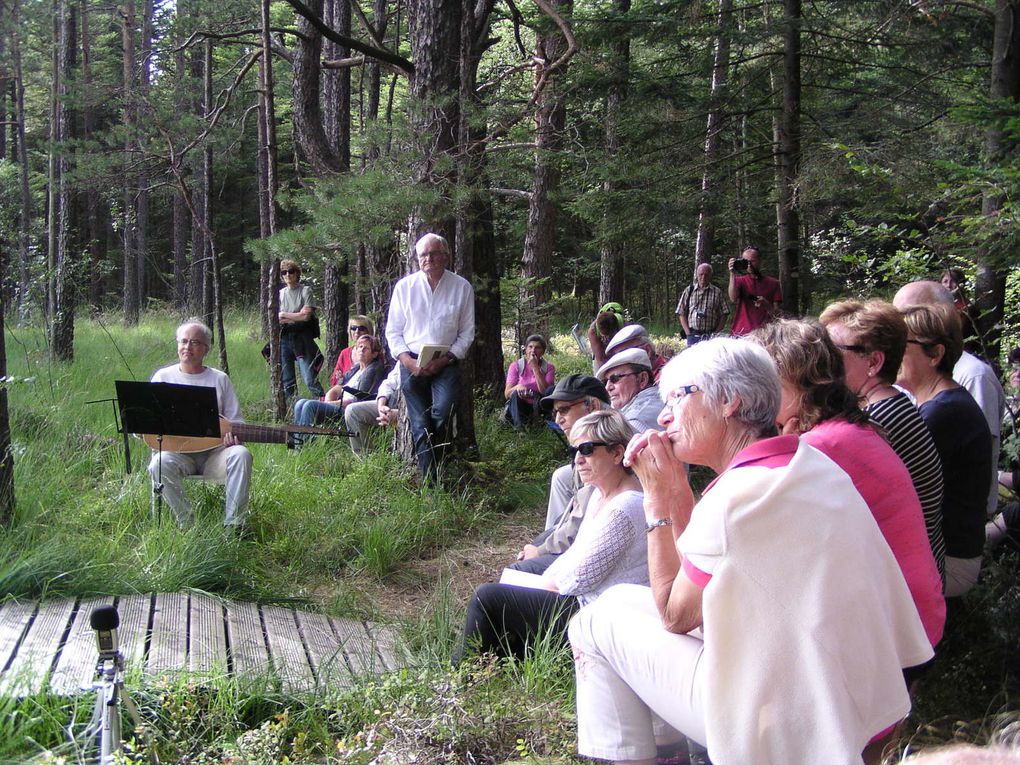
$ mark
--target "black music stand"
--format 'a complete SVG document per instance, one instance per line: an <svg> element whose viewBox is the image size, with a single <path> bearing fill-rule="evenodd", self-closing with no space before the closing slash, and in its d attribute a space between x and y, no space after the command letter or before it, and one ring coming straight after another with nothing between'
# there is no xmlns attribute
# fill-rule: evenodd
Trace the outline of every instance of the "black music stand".
<svg viewBox="0 0 1020 765"><path fill-rule="evenodd" d="M157 441L157 454L161 457L163 436L220 437L219 408L215 389L207 386L202 386L117 380L115 383L123 433L156 435ZM157 479L153 484L153 492L157 499L157 521L161 520L163 501L163 486L161 472L161 459L158 460L159 469Z"/></svg>

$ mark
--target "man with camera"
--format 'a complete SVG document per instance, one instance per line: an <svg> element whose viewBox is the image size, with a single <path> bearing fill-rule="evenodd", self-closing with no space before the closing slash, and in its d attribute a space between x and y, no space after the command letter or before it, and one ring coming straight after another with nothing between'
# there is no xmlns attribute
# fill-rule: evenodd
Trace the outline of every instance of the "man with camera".
<svg viewBox="0 0 1020 765"><path fill-rule="evenodd" d="M728 263L729 274L728 297L735 305L735 314L731 332L733 336L742 336L769 322L779 311L782 300L782 292L780 284L777 279L762 274L760 267L760 251L756 247L748 246L743 251L740 259L731 258Z"/></svg>

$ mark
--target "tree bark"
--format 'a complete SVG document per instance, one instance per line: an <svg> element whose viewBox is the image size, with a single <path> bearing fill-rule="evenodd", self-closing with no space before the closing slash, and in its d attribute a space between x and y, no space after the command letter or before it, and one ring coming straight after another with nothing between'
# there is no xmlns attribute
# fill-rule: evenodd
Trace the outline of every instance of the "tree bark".
<svg viewBox="0 0 1020 765"><path fill-rule="evenodd" d="M15 507L14 458L12 447L7 386L0 386L0 526L9 527L13 518ZM0 379L6 379L7 373L5 338L5 322L6 304L1 290L0 292ZM6 273L7 269L6 257L0 263L0 272Z"/></svg>
<svg viewBox="0 0 1020 765"><path fill-rule="evenodd" d="M126 0L122 7L123 87L122 97L123 103L124 147L123 167L122 214L121 230L123 245L123 256L124 322L128 327L138 324L140 304L138 269L136 198L136 183L134 165L137 143L135 72L136 21L134 0Z"/></svg>
<svg viewBox="0 0 1020 765"><path fill-rule="evenodd" d="M100 309L100 298L102 283L101 262L104 254L103 245L104 238L103 224L100 219L100 198L99 189L93 181L87 178L84 182L85 203L84 208L84 232L88 257L88 302L92 312L97 313ZM79 13L81 32L82 60L82 88L83 92L82 133L83 142L88 145L92 142L96 128L96 117L92 94L93 89L92 56L89 3L85 0L79 0Z"/></svg>
<svg viewBox="0 0 1020 765"><path fill-rule="evenodd" d="M276 194L278 188L274 85L272 62L270 0L261 0L260 5L262 55L260 61L260 135L264 141L260 144L260 186L261 232L263 239L276 233L277 225ZM276 418L281 421L286 415L286 398L281 375L279 308L279 295L276 286L279 282L279 261L273 257L267 257L262 268L264 279L261 292L264 297L264 313L268 327L270 351L269 365L271 397Z"/></svg>
<svg viewBox="0 0 1020 765"><path fill-rule="evenodd" d="M723 96L728 77L732 7L732 0L722 0L717 18L717 34L714 55L709 110L704 148L704 168L702 176L701 195L698 224L695 245L695 264L711 263L716 254L714 241L717 210L715 199L718 172L716 168L721 142L723 116L722 112Z"/></svg>
<svg viewBox="0 0 1020 765"><path fill-rule="evenodd" d="M801 46L801 0L784 0L784 72L782 108L779 120L775 162L778 190L776 207L779 265L779 279L782 287L784 311L796 315L800 314L799 273L800 269L799 170L801 155L800 132L801 79L800 74Z"/></svg>
<svg viewBox="0 0 1020 765"><path fill-rule="evenodd" d="M631 0L613 0L614 17L618 22L618 37L610 44L610 63L612 80L606 102L605 125L605 148L611 176L603 183L603 189L609 199L621 186L612 176L620 149L619 127L629 88L630 40L628 28L622 22L624 17L630 10ZM600 304L624 299L624 242L607 231L607 240L600 250L600 275L599 298Z"/></svg>
<svg viewBox="0 0 1020 765"><path fill-rule="evenodd" d="M554 247L557 206L555 199L561 175L558 155L562 148L562 139L566 118L565 97L562 90L566 68L562 67L552 75L538 99L535 120L535 138L536 148L533 178L522 258L522 275L532 281L527 285L529 314L526 318L527 330L540 325L543 312L551 296L550 284L552 252ZM536 31L535 58L535 83L546 76L545 69L566 51L566 40L556 27ZM562 16L572 12L572 0L553 0L553 5Z"/></svg>
<svg viewBox="0 0 1020 765"><path fill-rule="evenodd" d="M76 289L74 249L71 245L71 205L69 148L72 137L73 121L66 101L75 64L76 44L76 24L74 8L69 6L68 0L58 0L57 22L59 30L58 39L57 93L58 98L56 131L57 141L52 150L57 153L55 179L58 192L50 197L55 199L55 205L49 213L56 218L53 242L55 273L50 339L51 353L56 360L73 361L74 324L76 305Z"/></svg>
<svg viewBox="0 0 1020 765"><path fill-rule="evenodd" d="M20 204L18 220L18 268L17 313L19 325L25 326L30 322L33 303L33 280L31 268L31 234L32 202L29 173L25 121L24 85L20 46L20 38L15 28L11 38L11 53L14 66L17 150L19 166ZM17 9L13 15L17 18Z"/></svg>
<svg viewBox="0 0 1020 765"><path fill-rule="evenodd" d="M135 180L137 188L136 207L136 254L137 260L136 271L139 312L145 312L148 293L147 263L149 258L148 247L149 203L149 181L147 172L143 163L139 162L135 174ZM147 103L151 79L154 0L144 0L141 24L141 57L136 99L137 103ZM136 149L140 149L138 133L136 131L135 142Z"/></svg>
<svg viewBox="0 0 1020 765"><path fill-rule="evenodd" d="M174 306L181 315L187 312L190 304L191 296L190 283L191 277L188 260L188 241L191 237L190 224L190 217L183 191L175 186L173 193L173 213L172 236L174 296ZM176 48L174 56L174 67L175 85L174 102L178 113L184 114L188 107L188 97L186 92L187 72L187 62L183 44L185 36L183 25L188 15L186 0L178 0L176 7Z"/></svg>
<svg viewBox="0 0 1020 765"><path fill-rule="evenodd" d="M339 157L330 144L324 126L320 97L320 62L322 50L322 34L303 15L297 18L298 33L293 59L293 127L296 141L316 176L323 177L343 172ZM324 0L311 0L307 5L312 12L321 18L324 6Z"/></svg>
<svg viewBox="0 0 1020 765"><path fill-rule="evenodd" d="M978 247L976 256L977 270L975 285L976 306L979 314L977 323L986 359L997 366L1000 353L1001 328L1004 312L1007 259L1012 253L1004 256L993 247ZM996 7L992 57L990 96L995 100L1020 101L1020 0L997 0ZM986 162L991 166L1001 162L1004 157L1016 153L1017 145L1007 142L1001 122L987 129L985 137ZM982 215L989 219L991 227L996 228L1007 223L997 222L1004 202L1003 195L995 190L987 190L982 201Z"/></svg>

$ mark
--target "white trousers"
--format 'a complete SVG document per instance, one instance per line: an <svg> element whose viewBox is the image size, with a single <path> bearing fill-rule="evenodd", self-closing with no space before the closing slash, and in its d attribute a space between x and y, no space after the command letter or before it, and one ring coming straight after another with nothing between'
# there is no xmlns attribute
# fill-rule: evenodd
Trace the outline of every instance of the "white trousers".
<svg viewBox="0 0 1020 765"><path fill-rule="evenodd" d="M376 400L360 402L348 404L344 410L344 417L347 430L354 434L350 440L352 450L357 454L361 454L365 447L366 435L372 427L377 427L378 406Z"/></svg>
<svg viewBox="0 0 1020 765"><path fill-rule="evenodd" d="M184 477L191 475L202 475L209 479L225 483L226 496L224 526L238 526L243 524L248 503L252 468L252 456L248 449L242 445L219 447L198 453L155 452L147 468L154 483L161 477L164 486L163 496L179 525L190 523L195 515L184 490Z"/></svg>
<svg viewBox="0 0 1020 765"><path fill-rule="evenodd" d="M684 735L704 745L705 731L702 692L704 679L698 669L704 646L700 638L669 633L663 627L649 587L622 583L609 589L572 619L568 631L575 662L579 755L607 760L638 760L656 757L656 746L676 743Z"/></svg>

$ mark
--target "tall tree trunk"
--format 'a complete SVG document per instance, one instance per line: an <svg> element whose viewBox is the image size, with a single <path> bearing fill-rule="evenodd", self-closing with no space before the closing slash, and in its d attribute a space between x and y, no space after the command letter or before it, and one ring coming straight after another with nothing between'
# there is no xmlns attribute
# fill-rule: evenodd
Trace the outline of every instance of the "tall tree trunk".
<svg viewBox="0 0 1020 765"><path fill-rule="evenodd" d="M778 191L776 208L777 222L779 277L783 293L783 310L795 315L800 313L799 275L800 267L799 198L799 169L801 156L800 125L801 82L800 73L801 47L801 0L784 0L784 71L782 109L778 124L775 160Z"/></svg>
<svg viewBox="0 0 1020 765"><path fill-rule="evenodd" d="M339 157L330 144L324 126L320 97L319 81L321 68L322 36L303 16L299 16L297 22L298 34L293 59L293 125L295 139L315 175L322 177L344 172ZM314 14L322 17L325 0L311 0L306 4Z"/></svg>
<svg viewBox="0 0 1020 765"><path fill-rule="evenodd" d="M7 386L0 386L0 526L9 527L13 518L15 507L14 459L12 447ZM7 373L5 338L5 323L6 303L0 290L0 379L6 379ZM0 272L6 273L7 267L6 258L0 257Z"/></svg>
<svg viewBox="0 0 1020 765"><path fill-rule="evenodd" d="M10 109L7 103L7 99L12 90L11 86L13 78L6 64L0 68L0 124L0 140L0 160L8 160L7 123L14 111L13 106L13 97ZM5 3L0 3L0 61L7 62L7 44L8 34L7 30L13 26L13 21L8 19L7 9Z"/></svg>
<svg viewBox="0 0 1020 765"><path fill-rule="evenodd" d="M264 239L276 233L277 225L276 194L278 186L277 175L277 146L276 142L274 84L272 61L270 0L260 0L260 10L262 55L260 61L260 134L263 140L260 146L260 208L265 215L261 218L261 234ZM285 417L287 407L281 372L279 309L279 295L276 286L279 282L279 260L268 256L262 267L264 278L264 313L268 323L270 351L269 367L271 395L276 419L281 420Z"/></svg>
<svg viewBox="0 0 1020 765"><path fill-rule="evenodd" d="M522 274L531 281L527 286L529 316L525 318L529 329L540 324L543 311L551 296L550 283L552 254L555 242L555 229L557 210L555 199L561 175L558 155L562 148L562 139L566 118L565 96L562 91L566 68L562 67L552 74L538 101L535 119L535 141L537 146L522 261ZM560 57L566 49L566 42L559 30L551 26L536 33L535 54L535 80L545 77L545 69ZM554 0L552 4L561 15L570 15L573 0Z"/></svg>
<svg viewBox="0 0 1020 765"><path fill-rule="evenodd" d="M978 327L987 359L998 366L1001 327L1004 311L1007 260L1013 253L1005 256L994 247L981 247L977 249L977 276L975 284L976 304L979 312ZM997 0L994 31L990 93L992 99L1020 101L1020 0ZM1007 142L1000 122L987 129L985 137L986 162L990 165L1001 164L1004 157L1014 155L1018 147L1012 142ZM985 191L982 203L982 215L993 221L998 219L1004 200L1002 195L993 190Z"/></svg>
<svg viewBox="0 0 1020 765"><path fill-rule="evenodd" d="M191 227L192 239L191 243L190 294L190 314L203 315L205 311L205 298L207 277L207 248L202 212L205 208L205 199L207 184L205 177L205 164L203 152L192 153L190 160L192 171L191 200ZM201 48L193 47L191 51L190 65L192 82L205 82L204 54ZM204 118L204 106L201 91L191 94L193 110L200 118Z"/></svg>
<svg viewBox="0 0 1020 765"><path fill-rule="evenodd" d="M71 205L69 148L71 143L73 120L66 102L75 63L76 43L75 9L65 0L59 0L57 21L59 29L58 41L59 47L58 56L57 95L60 102L57 106L56 145L52 150L57 153L55 178L58 188L54 205L49 214L55 216L54 249L55 274L52 319L50 329L50 346L54 358L63 361L73 360L74 323L76 306L76 289L74 249L71 245Z"/></svg>
<svg viewBox="0 0 1020 765"><path fill-rule="evenodd" d="M149 258L148 247L149 203L149 181L147 172L143 163L139 162L135 175L135 180L137 187L136 210L136 250L137 262L136 271L139 312L145 312L148 292L147 263ZM148 98L151 79L154 0L144 0L141 24L141 60L136 99L136 103L145 103ZM135 143L137 149L139 138L136 131Z"/></svg>
<svg viewBox="0 0 1020 765"><path fill-rule="evenodd" d="M17 307L18 324L25 326L30 322L33 303L33 279L31 265L31 234L32 202L29 173L25 121L24 86L22 64L20 52L20 37L15 28L11 40L11 52L14 69L17 149L19 165L20 204L18 220L18 274ZM14 18L18 15L15 9Z"/></svg>
<svg viewBox="0 0 1020 765"><path fill-rule="evenodd" d="M136 183L134 167L137 143L136 129L135 54L136 37L134 0L125 0L122 10L123 95L124 155L123 161L122 222L123 257L124 321L127 326L135 326L139 320L140 298L138 288L137 220L136 209Z"/></svg>
<svg viewBox="0 0 1020 765"><path fill-rule="evenodd" d="M188 260L188 241L191 237L190 217L183 191L175 186L173 192L173 217L172 230L174 305L179 314L183 314L188 311L191 298L189 265ZM184 114L188 108L187 81L187 64L185 50L183 43L186 38L183 26L188 17L186 0L178 0L176 7L176 48L174 56L174 103L179 114Z"/></svg>
<svg viewBox="0 0 1020 765"><path fill-rule="evenodd" d="M351 80L349 68L325 70L323 74L325 133L331 149L337 159L340 173L349 173L351 158L351 120ZM322 310L325 326L325 356L330 369L340 352L347 344L348 334L346 330L349 312L349 295L348 282L349 264L348 257L345 253L338 260L330 259L324 265L323 296ZM351 8L349 0L326 0L327 25L344 36L351 35ZM324 46L324 54L327 59L341 59L349 57L351 52L349 48L327 41Z"/></svg>
<svg viewBox="0 0 1020 765"><path fill-rule="evenodd" d="M721 142L723 95L728 76L731 22L732 18L732 0L721 0L717 21L717 35L714 54L709 109L704 150L705 165L702 176L700 208L695 246L695 264L710 263L715 256L715 231L717 208L715 198L718 172L716 168Z"/></svg>
<svg viewBox="0 0 1020 765"><path fill-rule="evenodd" d="M103 234L99 211L100 207L100 196L98 186L90 180L84 181L85 205L84 235L87 243L86 248L88 255L88 302L91 310L95 313L99 311L102 280L102 270L100 266L102 255ZM93 97L92 55L89 4L86 0L79 0L79 14L81 31L83 111L82 118L82 138L85 145L89 145L93 140L96 127L96 118Z"/></svg>
<svg viewBox="0 0 1020 765"><path fill-rule="evenodd" d="M620 146L619 128L629 87L630 67L630 44L629 29L623 18L630 10L631 0L613 0L613 15L619 35L610 45L610 63L612 80L606 102L605 127L605 146L610 176L602 185L608 199L619 189L619 184L614 177ZM600 250L600 305L611 301L622 300L624 291L624 243L621 238L607 232L603 235L608 237ZM607 221L611 227L613 222Z"/></svg>

